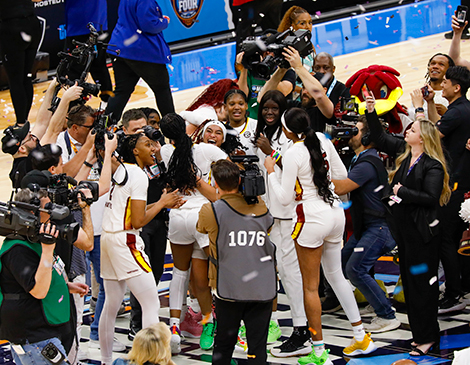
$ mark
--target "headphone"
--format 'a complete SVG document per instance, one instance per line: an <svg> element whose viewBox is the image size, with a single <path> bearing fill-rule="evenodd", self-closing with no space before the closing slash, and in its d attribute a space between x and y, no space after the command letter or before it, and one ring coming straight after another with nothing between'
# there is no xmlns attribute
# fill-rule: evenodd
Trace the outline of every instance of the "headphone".
<svg viewBox="0 0 470 365"><path fill-rule="evenodd" d="M370 132L368 132L364 134L361 139L361 143L363 146L367 146L371 144Z"/></svg>

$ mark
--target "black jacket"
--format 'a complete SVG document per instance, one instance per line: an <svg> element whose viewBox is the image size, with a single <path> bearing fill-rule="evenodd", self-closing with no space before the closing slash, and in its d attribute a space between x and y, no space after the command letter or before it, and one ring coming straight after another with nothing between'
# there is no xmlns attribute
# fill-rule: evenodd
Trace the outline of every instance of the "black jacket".
<svg viewBox="0 0 470 365"><path fill-rule="evenodd" d="M402 163L391 184L391 188L399 182L403 185L398 192L398 197L402 199L399 207L410 212L416 227L422 236L425 242L429 242L438 232L439 224L432 224L437 219L440 206L439 201L443 186L444 174L444 170L441 163L425 154L414 167L412 172L407 176L407 173L410 165L411 155L408 156ZM394 157L405 151L406 143L404 140L394 137L385 133L379 121L376 112L372 113L366 113L371 135L371 139L375 144L378 149ZM392 221L390 226L392 230L400 228ZM392 209L387 209L393 216L396 211L393 204ZM391 208L388 204L388 199L385 199L386 207Z"/></svg>

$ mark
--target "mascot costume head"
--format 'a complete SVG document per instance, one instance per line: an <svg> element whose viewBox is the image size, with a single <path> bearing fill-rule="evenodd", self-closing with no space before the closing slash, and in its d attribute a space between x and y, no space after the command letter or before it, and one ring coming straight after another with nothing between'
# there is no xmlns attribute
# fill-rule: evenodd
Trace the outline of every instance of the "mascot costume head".
<svg viewBox="0 0 470 365"><path fill-rule="evenodd" d="M365 94L372 93L376 100L375 109L378 115L388 123L390 132L399 133L402 131L403 127L399 113L406 115L408 114L398 102L398 99L402 96L403 92L400 82L397 77L401 73L390 67L382 65L372 65L358 71L347 80L346 86L350 88L350 94L355 97L358 106L359 114L364 114L366 109Z"/></svg>

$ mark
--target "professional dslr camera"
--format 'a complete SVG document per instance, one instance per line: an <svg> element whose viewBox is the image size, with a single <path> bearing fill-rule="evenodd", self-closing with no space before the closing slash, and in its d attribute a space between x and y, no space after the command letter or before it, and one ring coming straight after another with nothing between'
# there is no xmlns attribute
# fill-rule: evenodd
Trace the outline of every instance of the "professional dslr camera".
<svg viewBox="0 0 470 365"><path fill-rule="evenodd" d="M340 101L340 108L334 112L337 122L335 125L330 124L326 124L324 133L332 139L349 139L356 135L357 135L358 131L355 125L357 123L359 115L357 108L358 106L355 102L355 98L346 98L342 97Z"/></svg>
<svg viewBox="0 0 470 365"><path fill-rule="evenodd" d="M50 176L47 191L50 199L52 203L66 206L71 211L80 209L78 202L78 196L89 205L98 200L99 196L99 185L97 182L89 181L80 181L78 185L76 186L69 187L69 185L75 185L75 181L64 173L65 174L52 175ZM81 189L89 189L92 194L92 198L86 198Z"/></svg>
<svg viewBox="0 0 470 365"><path fill-rule="evenodd" d="M281 33L276 33L269 36L263 35L254 39L248 39L242 42L241 50L245 52L242 61L243 66L252 72L253 76L258 79L267 80L274 71L279 66L283 68L289 68L290 64L287 62L282 54L284 48L290 46L296 49L302 58L306 57L313 52L313 47L310 40L311 36L310 31L302 29L295 32L289 29ZM265 52L272 53L263 58Z"/></svg>
<svg viewBox="0 0 470 365"><path fill-rule="evenodd" d="M254 155L231 155L230 158L232 162L237 163L243 166L243 169L240 170L240 176L241 180L240 182L239 189L248 204L254 204L258 202L258 196L265 194L265 184L263 176L259 168L255 163L259 161L258 156Z"/></svg>
<svg viewBox="0 0 470 365"><path fill-rule="evenodd" d="M40 208L40 201L36 197L31 203L27 203L9 200L8 203L0 202L0 235L9 238L23 238L34 243L40 243L51 244L55 243L56 239L50 235L43 234L39 234L39 230L41 225L39 212L45 212L51 215L51 223L55 224L54 221L66 218L70 213L67 207L51 203L47 203L45 208ZM70 224L55 225L59 234L57 239L61 239L71 244L76 241L80 227L79 223L75 222Z"/></svg>
<svg viewBox="0 0 470 365"><path fill-rule="evenodd" d="M86 79L91 66L91 64L97 55L96 45L107 46L109 45L99 40L99 34L94 27L92 23L88 23L88 29L91 31L89 37L86 43L79 42L75 40L72 41L77 47L73 49L70 53L64 52L59 52L57 56L61 59L57 69L57 80L59 84L56 88L51 104L50 111L55 112L60 102L60 98L56 97L61 88L75 85L76 82L83 90L81 97L76 103L83 104L87 101L90 95L98 96L101 85L86 82ZM68 76L70 68L74 63L85 67L79 79L75 80L70 80ZM115 52L119 54L119 50Z"/></svg>
<svg viewBox="0 0 470 365"><path fill-rule="evenodd" d="M105 134L112 140L113 134L110 130L113 124L112 118L111 114L105 115L103 111L97 113L93 126L93 130L96 134L95 141L95 147L97 151L105 151Z"/></svg>

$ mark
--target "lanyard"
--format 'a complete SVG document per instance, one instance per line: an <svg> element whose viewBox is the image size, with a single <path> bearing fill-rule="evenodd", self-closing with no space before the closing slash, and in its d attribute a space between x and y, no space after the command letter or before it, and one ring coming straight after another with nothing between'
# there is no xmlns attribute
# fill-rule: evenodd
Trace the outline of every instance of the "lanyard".
<svg viewBox="0 0 470 365"><path fill-rule="evenodd" d="M72 153L72 148L75 154L79 153L78 152L78 150L71 140L69 136L68 131L65 131L65 133L64 138L66 143L69 159L70 161L70 157Z"/></svg>
<svg viewBox="0 0 470 365"><path fill-rule="evenodd" d="M351 160L350 166L349 167L348 172L351 171L352 168L355 164L359 158L363 153L367 151L368 150L365 150L361 152L360 151L359 155L354 155L352 159Z"/></svg>
<svg viewBox="0 0 470 365"><path fill-rule="evenodd" d="M422 157L424 153L422 153L416 160L413 164L408 170L407 175L408 176L412 170Z"/></svg>
<svg viewBox="0 0 470 365"><path fill-rule="evenodd" d="M328 98L329 96L330 98L330 95L337 82L337 78L336 80L335 76L326 94Z"/></svg>

